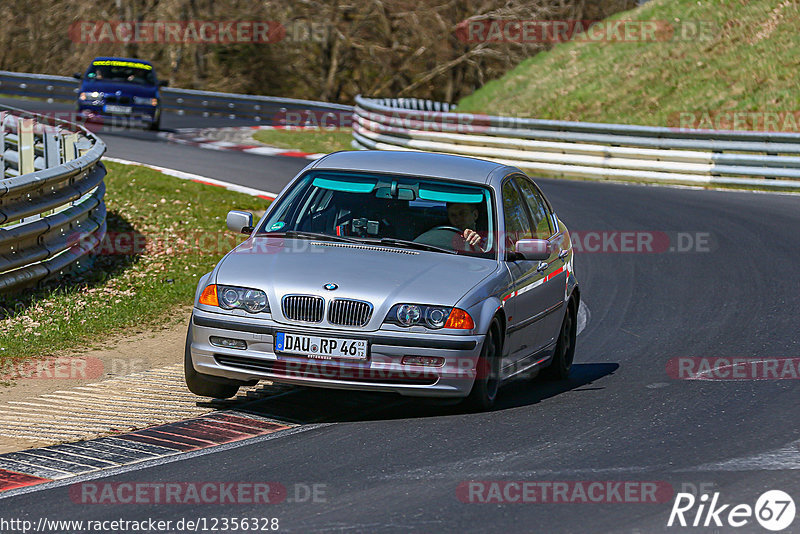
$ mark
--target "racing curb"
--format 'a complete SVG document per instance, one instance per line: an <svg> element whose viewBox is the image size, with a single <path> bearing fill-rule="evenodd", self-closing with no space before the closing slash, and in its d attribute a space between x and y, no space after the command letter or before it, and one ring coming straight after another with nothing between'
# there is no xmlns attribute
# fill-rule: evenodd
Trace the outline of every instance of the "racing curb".
<svg viewBox="0 0 800 534"><path fill-rule="evenodd" d="M219 411L198 417L141 429L128 433L19 451L0 455L0 493L72 477L227 444L294 428L297 424L288 424L236 411ZM103 157L104 160L122 164L142 166L175 177L206 185L219 187L273 201L277 194L176 170L112 157Z"/></svg>
<svg viewBox="0 0 800 534"><path fill-rule="evenodd" d="M252 140L252 133L258 130L275 128L271 126L249 126L247 127L230 127L214 129L204 128L191 128L177 129L173 132L162 132L158 136L170 142L214 150L229 150L265 156L275 156L296 157L313 160L323 157L326 153L309 153L297 150L273 147L261 144L245 143L241 142L242 138ZM213 137L208 136L210 131L215 132ZM226 136L235 140L225 140Z"/></svg>
<svg viewBox="0 0 800 534"><path fill-rule="evenodd" d="M0 455L0 494L7 491L45 483L164 457L210 448L290 429L297 426L260 417L252 414L232 411L220 411L196 418L151 427L113 436L10 453Z"/></svg>

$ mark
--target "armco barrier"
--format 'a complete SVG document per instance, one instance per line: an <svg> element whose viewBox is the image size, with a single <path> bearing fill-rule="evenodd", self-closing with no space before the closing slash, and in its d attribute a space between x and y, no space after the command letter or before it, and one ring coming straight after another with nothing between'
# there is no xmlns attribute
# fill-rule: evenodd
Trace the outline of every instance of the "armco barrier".
<svg viewBox="0 0 800 534"><path fill-rule="evenodd" d="M324 112L352 112L352 106L307 100L183 89L173 88L161 88L162 108L181 114L228 117L232 119L242 119L270 121L271 117L282 111L297 109ZM77 101L80 82L70 77L0 71L0 94L37 98L41 98L73 103Z"/></svg>
<svg viewBox="0 0 800 534"><path fill-rule="evenodd" d="M105 188L103 180L107 171L100 160L107 147L101 140L77 125L12 108L0 107L0 240L0 293L33 285L42 280L62 273L80 262L91 250L89 243L100 242L106 231ZM96 239L77 239L93 234Z"/></svg>
<svg viewBox="0 0 800 534"><path fill-rule="evenodd" d="M642 126L526 119L451 112L447 104L415 99L373 99L357 96L353 121L353 147L363 149L394 150L422 150L471 156L506 163L537 174L549 176L676 183L698 185L738 185L780 189L800 189L800 134L791 133L690 130Z"/></svg>

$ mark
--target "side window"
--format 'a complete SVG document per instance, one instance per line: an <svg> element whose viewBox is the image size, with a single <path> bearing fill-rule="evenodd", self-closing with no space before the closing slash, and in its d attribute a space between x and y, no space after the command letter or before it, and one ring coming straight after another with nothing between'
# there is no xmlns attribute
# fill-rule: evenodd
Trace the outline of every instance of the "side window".
<svg viewBox="0 0 800 534"><path fill-rule="evenodd" d="M554 234L551 222L550 213L538 190L527 180L520 178L515 179L529 208L535 230L536 238L541 239L548 239Z"/></svg>
<svg viewBox="0 0 800 534"><path fill-rule="evenodd" d="M502 189L505 226L505 241L507 250L514 250L516 242L520 239L526 239L532 237L530 221L526 212L523 199L511 180L504 184Z"/></svg>

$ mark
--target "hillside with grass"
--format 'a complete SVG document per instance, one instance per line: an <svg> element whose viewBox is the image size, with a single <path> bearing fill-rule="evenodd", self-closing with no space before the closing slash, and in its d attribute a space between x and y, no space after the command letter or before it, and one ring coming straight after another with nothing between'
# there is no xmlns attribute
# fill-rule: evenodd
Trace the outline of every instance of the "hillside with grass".
<svg viewBox="0 0 800 534"><path fill-rule="evenodd" d="M679 126L679 113L693 113L697 117L722 111L778 112L781 117L797 118L800 107L800 2L785 0L653 0L639 8L616 15L609 20L657 21L660 29L655 40L648 42L593 41L577 38L529 58L501 78L493 81L459 102L458 110L510 116L664 126ZM664 28L665 23L687 33L686 39L670 39ZM691 38L692 28L704 26L701 37Z"/></svg>

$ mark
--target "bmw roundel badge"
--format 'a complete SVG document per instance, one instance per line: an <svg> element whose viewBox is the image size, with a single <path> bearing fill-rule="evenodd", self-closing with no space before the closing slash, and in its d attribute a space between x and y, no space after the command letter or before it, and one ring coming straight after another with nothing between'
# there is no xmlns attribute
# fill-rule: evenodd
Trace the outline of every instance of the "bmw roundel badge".
<svg viewBox="0 0 800 534"><path fill-rule="evenodd" d="M336 290L338 287L338 285L333 283L328 283L323 286L324 288L325 289L331 291Z"/></svg>

